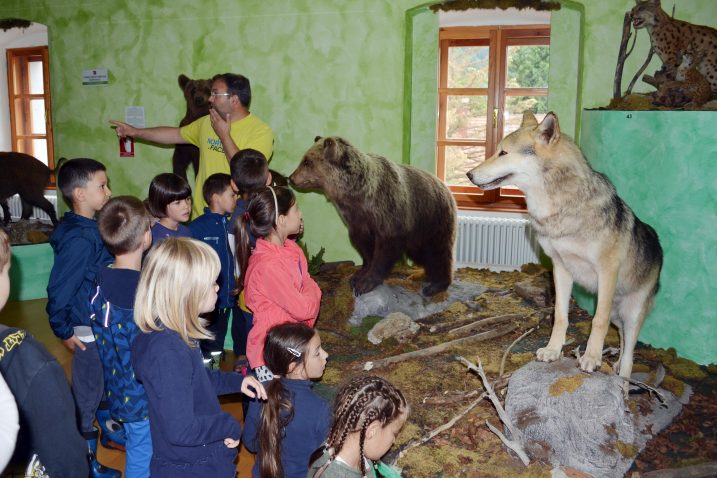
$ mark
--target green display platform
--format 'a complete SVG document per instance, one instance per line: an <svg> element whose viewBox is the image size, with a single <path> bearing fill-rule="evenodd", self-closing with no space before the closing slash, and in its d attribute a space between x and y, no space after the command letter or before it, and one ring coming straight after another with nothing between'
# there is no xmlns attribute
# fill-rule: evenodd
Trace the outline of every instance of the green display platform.
<svg viewBox="0 0 717 478"><path fill-rule="evenodd" d="M27 300L47 297L47 286L50 273L54 260L52 249L48 243L43 244L21 245L11 247L12 259L10 274L11 286L10 300Z"/></svg>
<svg viewBox="0 0 717 478"><path fill-rule="evenodd" d="M650 111L646 112L604 111L583 111L581 146L593 168L607 175L614 184L619 194L643 221L654 227L659 235L664 254L664 261L658 293L653 310L644 325L640 337L641 341L662 348L674 347L678 354L702 364L717 363L717 295L712 267L717 266L717 134L717 112ZM581 306L594 312L595 298L577 289L575 296Z"/></svg>

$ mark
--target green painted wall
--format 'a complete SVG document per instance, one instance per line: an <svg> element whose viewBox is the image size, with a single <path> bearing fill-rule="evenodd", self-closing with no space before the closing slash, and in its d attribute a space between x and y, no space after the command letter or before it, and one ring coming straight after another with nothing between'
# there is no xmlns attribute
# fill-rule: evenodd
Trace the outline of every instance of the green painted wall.
<svg viewBox="0 0 717 478"><path fill-rule="evenodd" d="M660 289L652 312L642 329L640 340L659 347L674 347L679 354L701 363L717 363L717 348L713 345L717 339L717 310L714 297L714 266L717 262L717 140L714 134L716 123L715 112L646 112L586 111L583 116L582 148L595 169L610 177L619 193L641 219L656 228L665 254ZM594 308L594 300L583 294L578 294L579 303Z"/></svg>

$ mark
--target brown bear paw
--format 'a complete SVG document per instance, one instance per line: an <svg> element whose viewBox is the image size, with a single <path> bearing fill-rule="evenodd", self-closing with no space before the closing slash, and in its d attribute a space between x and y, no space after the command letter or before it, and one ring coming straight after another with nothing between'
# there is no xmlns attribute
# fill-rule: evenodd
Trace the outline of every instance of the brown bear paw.
<svg viewBox="0 0 717 478"><path fill-rule="evenodd" d="M426 286L422 289L422 294L426 297L430 297L436 294L447 290L449 283L445 282L439 282L437 283L431 283Z"/></svg>
<svg viewBox="0 0 717 478"><path fill-rule="evenodd" d="M354 295L358 297L363 294L370 292L383 282L384 280L362 274L360 270L358 273L354 274L350 280L350 282Z"/></svg>

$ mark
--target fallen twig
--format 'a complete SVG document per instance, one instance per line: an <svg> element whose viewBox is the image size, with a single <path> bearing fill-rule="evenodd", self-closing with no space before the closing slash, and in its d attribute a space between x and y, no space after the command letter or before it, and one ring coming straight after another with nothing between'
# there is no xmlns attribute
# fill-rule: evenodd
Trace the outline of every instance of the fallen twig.
<svg viewBox="0 0 717 478"><path fill-rule="evenodd" d="M478 389L466 392L451 392L445 391L443 396L428 396L424 398L421 402L423 404L450 404L455 403L474 396L479 393Z"/></svg>
<svg viewBox="0 0 717 478"><path fill-rule="evenodd" d="M536 328L535 327L530 329L523 334L510 344L504 353L501 362L498 377L499 378L503 377L505 362L509 353L514 346L521 340L528 335L533 332Z"/></svg>
<svg viewBox="0 0 717 478"><path fill-rule="evenodd" d="M501 433L486 420L487 427L496 434L506 446L515 452L521 460L525 466L529 465L530 461L522 446L522 434L519 429L515 428L507 415L484 372L480 359L477 366L463 357L459 356L455 358L466 365L469 369L478 373L482 381L487 394L494 406L500 419L504 424L508 430L512 439L509 439Z"/></svg>
<svg viewBox="0 0 717 478"><path fill-rule="evenodd" d="M642 474L642 478L704 478L714 476L717 472L717 462L709 462L696 465L679 468L664 469L647 472Z"/></svg>
<svg viewBox="0 0 717 478"><path fill-rule="evenodd" d="M447 334L451 336L458 335L482 328L488 325L492 325L501 323L516 319L524 318L526 314L507 314L505 315L484 318L472 323L455 328L448 331Z"/></svg>
<svg viewBox="0 0 717 478"><path fill-rule="evenodd" d="M633 88L636 82L647 67L651 61L652 57L654 53L654 49L651 47L649 51L648 55L645 61L641 67L637 72L631 81L626 91L626 95L631 94Z"/></svg>
<svg viewBox="0 0 717 478"><path fill-rule="evenodd" d="M645 383L631 378L621 377L624 380L630 384L635 385L648 391L650 395L655 394L661 403L662 406L667 406L665 397L658 389Z"/></svg>
<svg viewBox="0 0 717 478"><path fill-rule="evenodd" d="M394 464L401 458L411 449L421 445L429 441L436 436L446 430L450 429L459 420L479 404L486 396L486 392L484 392L465 409L446 423L436 428L421 438L410 442L403 447L396 456L392 464Z"/></svg>
<svg viewBox="0 0 717 478"><path fill-rule="evenodd" d="M470 336L457 339L422 349L417 350L378 360L365 362L363 366L364 371L381 368L387 365L415 358L424 357L437 354L457 345L468 342L479 341L483 341L502 336L511 332L517 328L517 324L511 324L499 329L491 330Z"/></svg>

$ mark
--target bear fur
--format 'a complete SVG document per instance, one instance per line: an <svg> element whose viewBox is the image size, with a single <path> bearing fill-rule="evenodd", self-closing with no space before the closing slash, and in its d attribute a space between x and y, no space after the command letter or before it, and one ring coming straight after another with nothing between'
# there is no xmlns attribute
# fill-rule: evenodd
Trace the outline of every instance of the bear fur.
<svg viewBox="0 0 717 478"><path fill-rule="evenodd" d="M3 172L0 176L0 203L3 213L5 226L10 223L11 215L7 200L15 194L19 195L22 201L22 219L27 219L31 216L33 211L32 206L37 206L47 213L54 225L58 224L55 209L51 202L44 197L44 192L50 178L51 170L39 160L27 154L16 152L0 152L0 164L2 164Z"/></svg>
<svg viewBox="0 0 717 478"><path fill-rule="evenodd" d="M423 266L428 283L423 290L424 296L431 296L447 289L452 280L453 249L456 233L456 204L449 189L435 176L410 166L396 164L382 156L363 153L341 137L317 137L313 146L305 153L299 166L290 176L291 183L300 188L321 190L334 203L347 226L350 239L363 259L363 267L350 279L354 294L359 295L370 291L382 283L395 263L404 253L416 263Z"/></svg>
<svg viewBox="0 0 717 478"><path fill-rule="evenodd" d="M184 126L209 113L209 101L211 90L211 80L207 79L199 79L193 80L181 73L178 78L178 83L184 94L187 107L185 117L180 121L179 126ZM199 150L196 146L189 144L179 144L175 146L172 160L173 172L187 180L187 169L191 163L196 177L199 163Z"/></svg>

